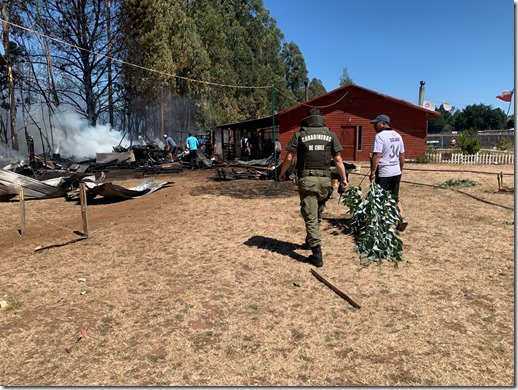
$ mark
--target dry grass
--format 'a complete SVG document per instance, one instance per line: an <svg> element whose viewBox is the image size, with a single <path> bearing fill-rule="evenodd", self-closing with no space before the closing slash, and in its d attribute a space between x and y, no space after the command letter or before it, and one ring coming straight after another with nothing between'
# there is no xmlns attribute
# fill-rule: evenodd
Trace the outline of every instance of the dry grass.
<svg viewBox="0 0 518 390"><path fill-rule="evenodd" d="M171 180L171 185L143 198L117 203L96 202L88 207L91 237L78 243L33 253L36 246L68 241L81 226L79 205L59 199L27 201L27 236L18 237L18 202L0 203L2 218L0 252L0 300L17 306L0 310L0 385L9 386L277 386L514 386L514 211L482 202L455 191L413 184L437 185L451 179L471 179L480 185L461 189L481 199L514 209L514 194L497 193L497 171L513 173L513 167L469 166L464 169L491 172L495 175L446 171L464 167L409 164L400 190L410 224L401 237L404 243L404 261L397 270L390 264L361 268L352 237L345 234L346 208L335 199L329 201L323 225L324 267L317 271L339 288L362 303L358 311L313 277L305 260L308 252L297 248L304 238L304 225L298 209L298 196L294 184L252 180L216 182L212 171L198 171L154 178L158 181ZM368 188L362 172L351 176L351 184ZM136 178L116 182L128 188L142 180ZM514 176L505 176L505 184L514 187Z"/></svg>

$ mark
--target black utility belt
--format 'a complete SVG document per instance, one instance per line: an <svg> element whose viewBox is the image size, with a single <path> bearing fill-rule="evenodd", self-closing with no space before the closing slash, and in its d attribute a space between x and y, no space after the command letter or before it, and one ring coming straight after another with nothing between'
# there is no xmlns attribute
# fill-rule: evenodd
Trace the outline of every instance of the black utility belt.
<svg viewBox="0 0 518 390"><path fill-rule="evenodd" d="M331 173L329 170L315 169L311 169L309 170L299 170L297 173L298 178L301 178L309 176L324 177L331 177Z"/></svg>

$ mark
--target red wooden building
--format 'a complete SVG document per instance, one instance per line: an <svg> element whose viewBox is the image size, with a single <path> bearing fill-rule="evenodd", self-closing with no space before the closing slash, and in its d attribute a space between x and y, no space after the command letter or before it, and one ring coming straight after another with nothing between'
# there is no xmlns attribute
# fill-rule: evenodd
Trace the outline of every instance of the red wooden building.
<svg viewBox="0 0 518 390"><path fill-rule="evenodd" d="M387 114L391 119L391 126L402 134L405 145L405 157L410 160L425 154L427 127L427 121L441 114L417 105L352 84L348 84L311 100L301 103L269 117L243 122L218 126L216 130L216 147L220 138L222 152L235 151L235 157L239 157L239 141L244 134L248 135L256 146L254 158L266 157L271 153L273 132L273 124L283 147L288 142L294 131L299 129L301 120L306 116L310 107L322 107L327 126L336 133L343 147L342 158L348 161L369 161L372 150L375 133L373 126L369 121L379 114ZM281 160L287 152L283 151Z"/></svg>

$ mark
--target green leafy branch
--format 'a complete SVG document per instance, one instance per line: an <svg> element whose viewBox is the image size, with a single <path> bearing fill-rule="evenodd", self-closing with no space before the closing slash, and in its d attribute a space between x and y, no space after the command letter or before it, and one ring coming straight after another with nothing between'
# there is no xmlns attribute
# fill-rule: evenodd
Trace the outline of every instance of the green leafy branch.
<svg viewBox="0 0 518 390"><path fill-rule="evenodd" d="M393 262L396 267L402 259L403 251L403 243L399 237L399 233L394 227L399 221L399 214L396 201L392 197L390 193L374 182L372 182L365 199L362 199L362 191L360 187L351 187L342 194L341 198L341 202L348 207L352 218L349 226L356 239L355 250L359 254L362 265L368 265L374 261L381 265L383 259Z"/></svg>
<svg viewBox="0 0 518 390"><path fill-rule="evenodd" d="M439 186L443 188L456 187L466 187L475 186L478 184L477 183L471 180L467 179L450 179L443 183L439 185Z"/></svg>

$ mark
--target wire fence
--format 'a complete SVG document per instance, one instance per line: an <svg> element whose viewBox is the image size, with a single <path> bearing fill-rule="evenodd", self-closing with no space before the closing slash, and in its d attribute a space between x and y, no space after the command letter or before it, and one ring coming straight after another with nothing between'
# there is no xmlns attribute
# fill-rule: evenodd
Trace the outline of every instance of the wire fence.
<svg viewBox="0 0 518 390"><path fill-rule="evenodd" d="M435 150L435 151L425 153L427 162L453 164L488 164L501 165L514 164L514 152L484 151L473 154L465 154L457 152L447 151L441 151Z"/></svg>

